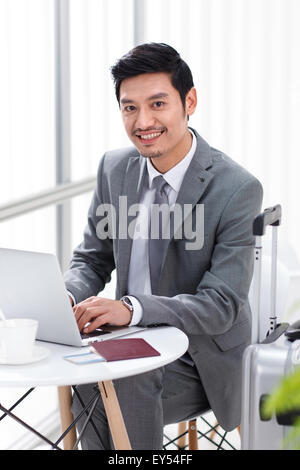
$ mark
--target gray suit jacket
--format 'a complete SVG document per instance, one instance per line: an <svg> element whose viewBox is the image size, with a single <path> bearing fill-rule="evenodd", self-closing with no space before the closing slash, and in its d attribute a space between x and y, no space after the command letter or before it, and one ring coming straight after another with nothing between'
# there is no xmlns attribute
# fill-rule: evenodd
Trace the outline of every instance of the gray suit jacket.
<svg viewBox="0 0 300 470"><path fill-rule="evenodd" d="M248 301L248 295L253 269L253 249L252 222L261 209L262 187L258 180L223 153L212 148L194 131L197 137L197 149L183 180L177 200L178 204L190 204L194 211L196 204L204 204L204 243L202 249L186 251L185 246L186 240L172 237L162 256L163 262L159 291L151 295L136 295L143 308L143 314L140 325L145 326L165 324L174 326L185 332L189 339L189 352L195 363L212 409L224 429L231 430L240 424L242 355L245 348L250 342L251 332L251 313ZM100 217L95 214L100 203L113 204L116 209L117 228L119 221L119 195L127 195L127 205L138 203L146 169L145 160L134 147L106 152L100 163L97 184L89 211L83 242L75 249L69 270L65 274L65 285L79 302L100 292L110 279L111 272L116 267L117 273L116 300L127 293L127 282L132 240L119 238L100 240L96 232Z"/></svg>

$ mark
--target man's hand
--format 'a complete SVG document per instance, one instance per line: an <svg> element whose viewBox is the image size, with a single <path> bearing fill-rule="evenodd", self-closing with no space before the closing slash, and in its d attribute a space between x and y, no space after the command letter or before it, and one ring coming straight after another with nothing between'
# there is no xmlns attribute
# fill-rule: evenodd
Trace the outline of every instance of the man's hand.
<svg viewBox="0 0 300 470"><path fill-rule="evenodd" d="M84 329L84 333L89 333L107 323L114 325L120 326L129 324L131 320L131 313L124 304L120 301L96 297L91 297L74 306L73 309L79 330L80 331ZM87 323L91 323L85 328L84 328Z"/></svg>

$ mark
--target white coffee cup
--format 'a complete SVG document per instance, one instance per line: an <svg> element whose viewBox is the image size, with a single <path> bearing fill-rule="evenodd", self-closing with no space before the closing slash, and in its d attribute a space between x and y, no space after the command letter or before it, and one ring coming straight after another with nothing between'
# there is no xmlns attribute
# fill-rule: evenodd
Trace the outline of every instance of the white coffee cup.
<svg viewBox="0 0 300 470"><path fill-rule="evenodd" d="M34 346L38 325L38 321L31 319L9 319L0 321L0 354L1 362L13 363L24 362L32 358Z"/></svg>

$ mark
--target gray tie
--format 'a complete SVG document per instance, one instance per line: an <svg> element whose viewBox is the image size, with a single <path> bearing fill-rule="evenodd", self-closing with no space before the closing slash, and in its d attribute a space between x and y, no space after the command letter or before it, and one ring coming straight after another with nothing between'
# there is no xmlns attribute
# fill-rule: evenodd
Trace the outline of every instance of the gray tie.
<svg viewBox="0 0 300 470"><path fill-rule="evenodd" d="M162 263L162 259L164 251L165 246L168 242L168 239L162 239L163 228L162 221L162 217L159 217L159 222L158 226L153 227L154 222L158 222L157 218L150 218L149 229L149 263L152 292L155 295L158 291L158 285L161 271ZM153 179L152 183L152 187L156 190L153 204L159 205L164 204L169 205L168 197L165 191L168 185L163 176L158 176ZM151 234L151 227L153 236L153 230L154 232L155 239Z"/></svg>
<svg viewBox="0 0 300 470"><path fill-rule="evenodd" d="M157 239L151 237L151 220L150 218L149 229L149 263L151 284L152 290L152 294L157 295L158 293L159 280L161 272L163 254L165 249L165 245L168 243L169 239L163 239L162 234L163 228L166 229L166 225L162 226L162 221L160 218L160 223L157 231L160 237ZM164 180L163 176L158 176L153 179L152 183L152 187L155 187L156 191L154 200L154 204L169 204L167 195L165 191L168 185L168 183ZM185 362L189 365L194 367L194 362L189 353L187 351L180 359L181 361ZM168 223L170 224L170 219L168 219Z"/></svg>

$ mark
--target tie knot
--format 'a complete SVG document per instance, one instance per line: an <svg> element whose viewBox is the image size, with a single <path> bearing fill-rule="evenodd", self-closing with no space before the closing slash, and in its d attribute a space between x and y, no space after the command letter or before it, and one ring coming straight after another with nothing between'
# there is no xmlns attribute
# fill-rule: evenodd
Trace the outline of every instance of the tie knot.
<svg viewBox="0 0 300 470"><path fill-rule="evenodd" d="M165 191L166 187L168 184L161 174L159 175L154 178L152 182L152 188L153 188L162 195Z"/></svg>

